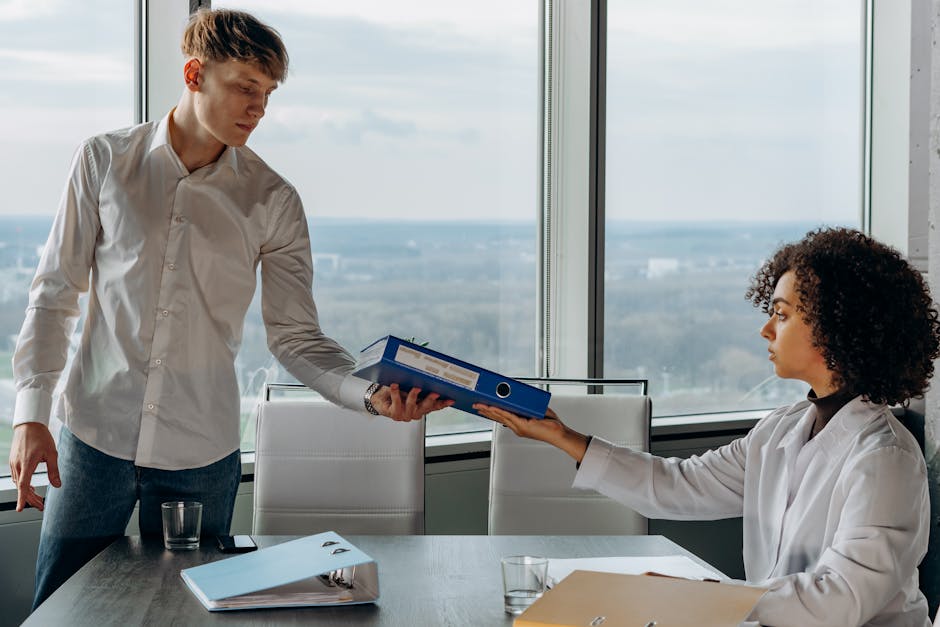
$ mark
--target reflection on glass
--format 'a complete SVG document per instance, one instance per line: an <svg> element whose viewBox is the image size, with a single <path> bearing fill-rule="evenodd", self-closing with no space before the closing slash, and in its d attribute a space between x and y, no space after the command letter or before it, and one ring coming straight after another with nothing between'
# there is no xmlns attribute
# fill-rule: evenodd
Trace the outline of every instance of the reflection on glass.
<svg viewBox="0 0 940 627"><path fill-rule="evenodd" d="M0 4L0 26L4 32L0 55L0 81L8 87L0 92L0 151L5 157L0 173L0 186L4 191L4 201L0 207L0 325L0 459L7 460L12 431L11 424L15 393L12 377L12 354L26 307L29 286L52 221L73 154L81 140L99 133L133 124L133 3L122 0L89 0L85 2L17 2ZM10 473L3 463L0 475Z"/></svg>
<svg viewBox="0 0 940 627"><path fill-rule="evenodd" d="M777 245L822 224L859 226L861 211L861 4L854 0L755 3L739 0L702 3L691 0L611 0L608 5L605 309L605 376L649 378L655 415L773 407L799 398L805 388L774 379L758 330L764 319L743 297L750 276Z"/></svg>
<svg viewBox="0 0 940 627"><path fill-rule="evenodd" d="M292 59L288 80L273 94L265 118L248 144L299 189L308 214L315 268L314 291L324 331L354 353L385 334L419 338L431 347L494 370L517 376L534 374L535 265L538 105L538 2L486 0L470 4L417 0L401 4L376 1L277 3L257 1L215 1L212 6L247 10L280 30ZM238 365L243 397L243 449L254 448L253 411L265 381L292 381L268 355L257 301L249 312ZM435 415L428 421L428 433L488 428L490 423L461 412Z"/></svg>

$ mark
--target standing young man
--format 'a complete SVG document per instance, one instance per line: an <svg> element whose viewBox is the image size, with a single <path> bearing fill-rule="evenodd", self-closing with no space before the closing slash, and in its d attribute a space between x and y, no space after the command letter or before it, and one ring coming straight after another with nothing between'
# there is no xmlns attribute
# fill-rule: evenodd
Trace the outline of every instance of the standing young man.
<svg viewBox="0 0 940 627"><path fill-rule="evenodd" d="M138 500L141 534L160 533L160 502L186 498L203 502L203 534L228 533L239 478L239 395L234 366L246 312L256 287L256 268L261 265L262 309L270 350L289 372L330 400L344 406L408 422L449 404L432 394L419 402L417 389L406 394L350 376L355 359L321 331L311 291L312 261L304 211L297 191L244 145L264 115L269 96L286 77L288 57L278 33L244 12L202 10L193 15L182 40L184 89L177 106L164 119L94 137L80 146L30 292L29 306L13 360L17 392L10 466L18 491L17 512L27 504L45 510L39 550L34 607L124 530ZM90 291L81 342L54 413L64 422L57 449L48 428L54 388L65 365L69 336L79 313L78 295ZM46 461L50 485L45 505L30 483L37 464Z"/></svg>

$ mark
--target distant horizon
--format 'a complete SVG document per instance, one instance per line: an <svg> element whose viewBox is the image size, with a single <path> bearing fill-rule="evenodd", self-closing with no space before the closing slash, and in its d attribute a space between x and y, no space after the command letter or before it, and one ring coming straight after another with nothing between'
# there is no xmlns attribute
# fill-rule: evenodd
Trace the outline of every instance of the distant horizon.
<svg viewBox="0 0 940 627"><path fill-rule="evenodd" d="M306 218L335 224L350 223L395 224L399 223L445 225L490 224L525 225L536 223L536 219L500 218L490 218L475 220L465 218L445 219L395 218L375 218L363 216L342 217L307 213ZM806 218L788 220L782 219L762 219L758 218L738 219L700 220L664 219L654 220L638 219L608 218L605 224L622 224L703 226L718 227L744 224L775 225L809 224L814 226L837 225ZM30 213L26 214L0 214L0 220L51 219L55 217L56 213Z"/></svg>

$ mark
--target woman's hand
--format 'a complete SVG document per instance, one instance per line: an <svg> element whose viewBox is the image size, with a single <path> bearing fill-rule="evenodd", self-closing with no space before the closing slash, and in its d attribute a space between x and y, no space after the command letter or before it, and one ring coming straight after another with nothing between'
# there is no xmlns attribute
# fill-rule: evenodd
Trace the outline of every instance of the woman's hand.
<svg viewBox="0 0 940 627"><path fill-rule="evenodd" d="M588 443L588 437L567 427L553 410L548 409L544 418L540 419L531 419L522 417L497 407L476 403L472 407L482 415L511 429L516 435L546 442L568 453L576 462L580 463L586 451Z"/></svg>
<svg viewBox="0 0 940 627"><path fill-rule="evenodd" d="M499 408L476 402L472 407L486 418L500 423L509 428L518 436L544 441L553 444L561 437L566 427L552 409L548 409L544 418L540 419L529 419Z"/></svg>

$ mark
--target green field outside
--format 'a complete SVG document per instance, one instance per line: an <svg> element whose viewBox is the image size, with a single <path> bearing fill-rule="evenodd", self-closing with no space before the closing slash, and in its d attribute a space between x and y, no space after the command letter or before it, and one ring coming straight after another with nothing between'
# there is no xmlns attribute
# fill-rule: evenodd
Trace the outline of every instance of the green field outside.
<svg viewBox="0 0 940 627"><path fill-rule="evenodd" d="M3 424L0 428L0 476L4 476L9 475L9 467L7 461L9 457L9 452L12 439L12 427L7 424Z"/></svg>

